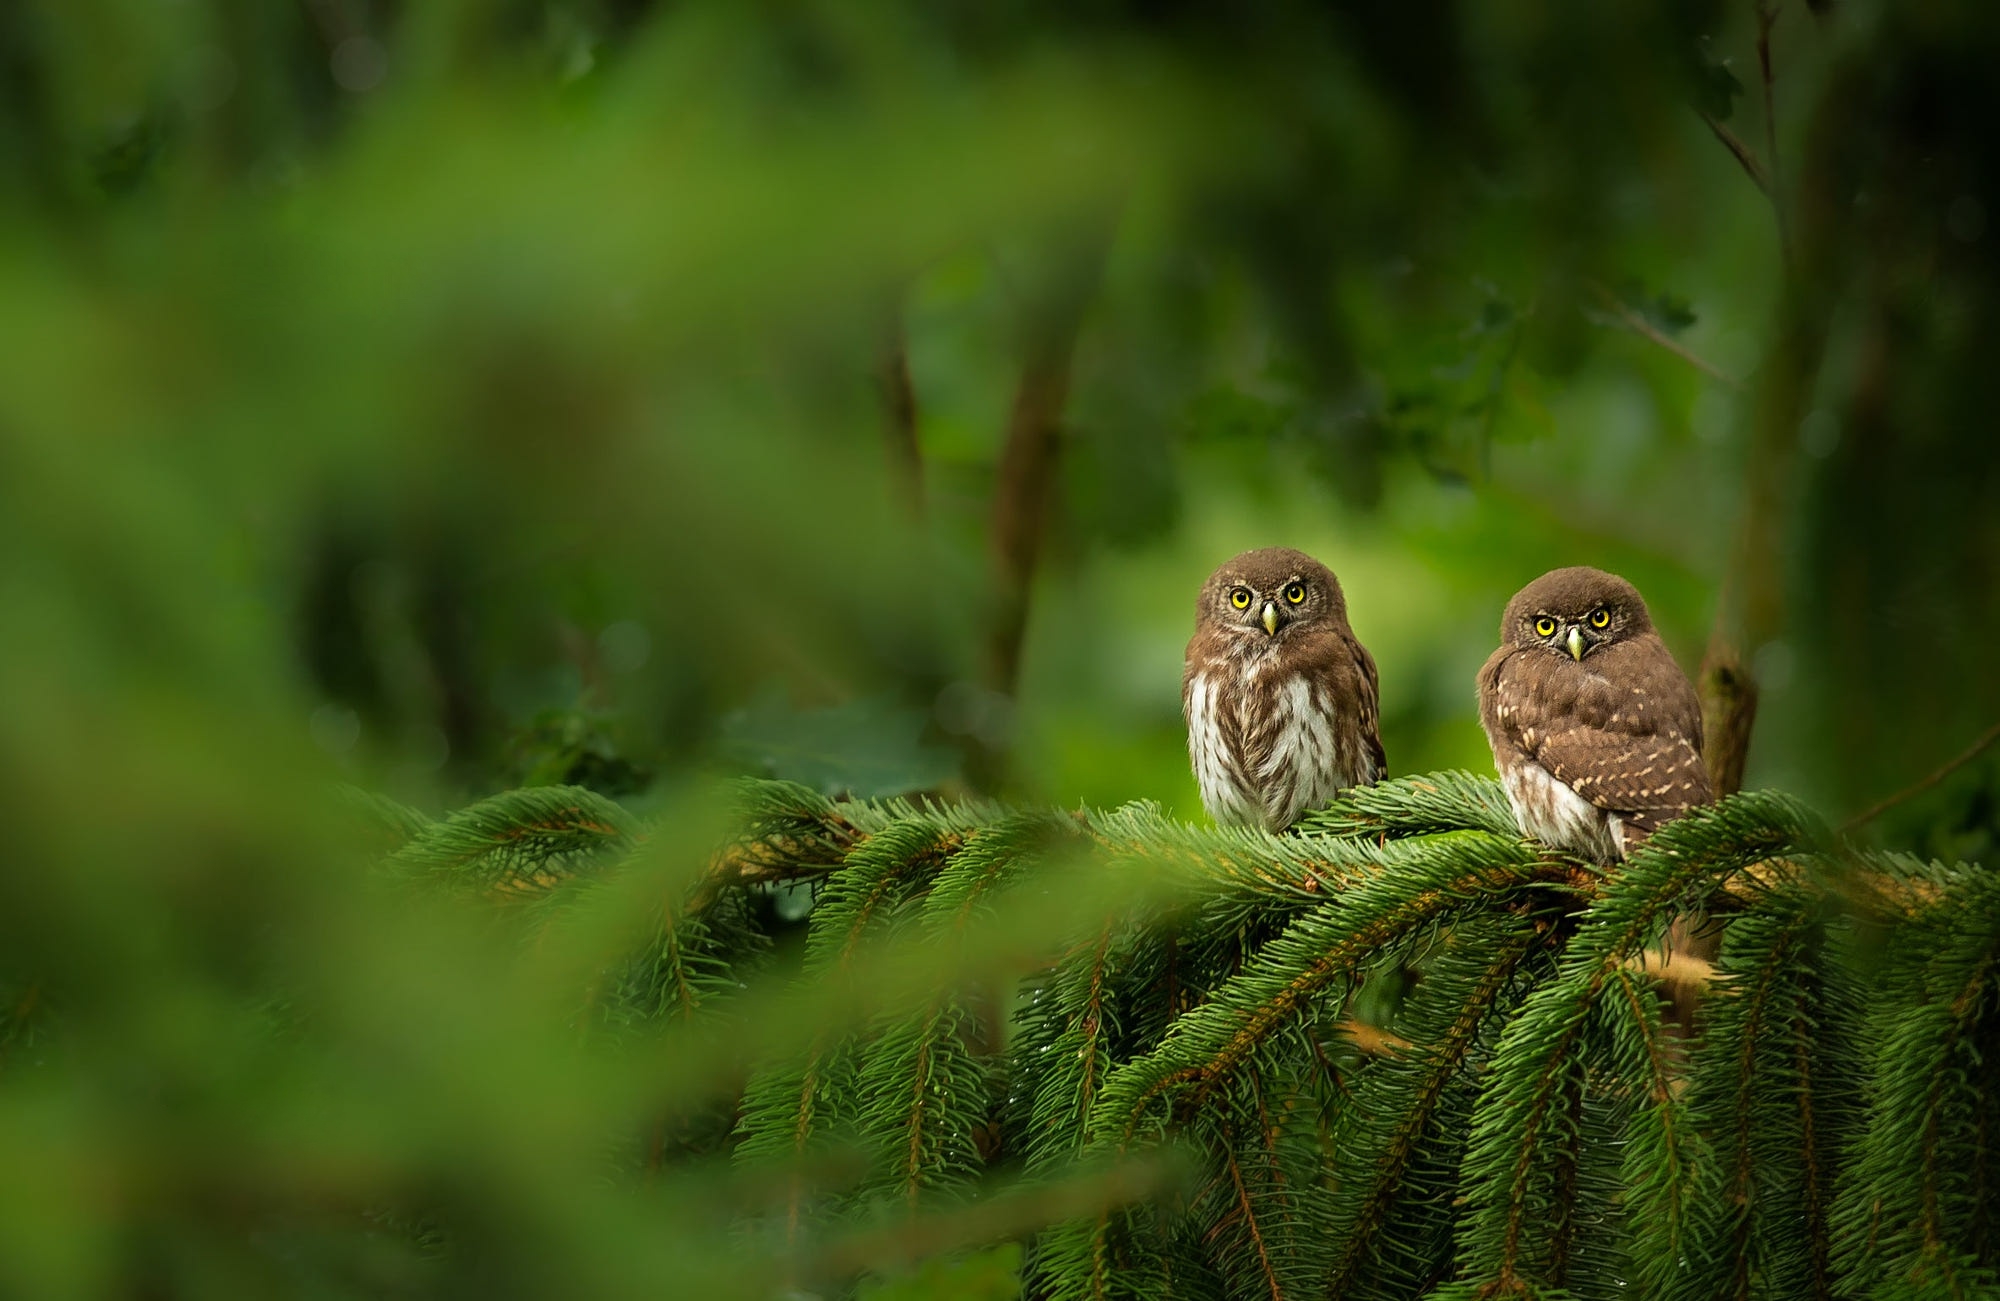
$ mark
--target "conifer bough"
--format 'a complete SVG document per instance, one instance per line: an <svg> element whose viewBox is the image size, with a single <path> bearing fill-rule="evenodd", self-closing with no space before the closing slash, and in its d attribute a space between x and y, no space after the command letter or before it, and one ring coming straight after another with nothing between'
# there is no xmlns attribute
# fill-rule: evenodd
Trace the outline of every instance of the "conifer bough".
<svg viewBox="0 0 2000 1301"><path fill-rule="evenodd" d="M1452 771L1361 787L1284 835L1182 824L1149 805L1063 812L897 801L832 801L785 782L742 785L738 837L678 885L644 949L599 981L581 1016L607 1031L675 1036L718 1021L746 1031L701 1041L748 1077L648 1164L727 1154L771 1195L743 1216L758 1262L780 1285L838 1290L865 1261L827 1246L861 1230L942 1251L1004 1237L1026 1241L1026 1297L1817 1297L1993 1295L2000 1248L2000 883L1976 866L1922 863L1845 844L1782 794L1742 793L1674 822L1616 869L1600 869L1520 838L1497 782ZM376 800L371 808L404 840L388 859L399 874L557 913L645 852L646 828L612 802L578 787L508 792L438 822ZM1657 952L1673 919L1700 911L1722 918L1721 954L1691 1034L1664 1024ZM817 891L802 960L789 976L766 972L769 889L804 880Z"/></svg>

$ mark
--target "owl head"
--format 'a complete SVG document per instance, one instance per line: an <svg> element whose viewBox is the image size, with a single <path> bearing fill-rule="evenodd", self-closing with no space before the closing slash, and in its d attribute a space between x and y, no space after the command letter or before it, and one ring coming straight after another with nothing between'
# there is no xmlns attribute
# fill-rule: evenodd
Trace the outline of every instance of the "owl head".
<svg viewBox="0 0 2000 1301"><path fill-rule="evenodd" d="M1521 648L1539 648L1569 660L1580 661L1604 647L1653 630L1645 603L1635 588L1621 577L1590 567L1570 567L1549 571L1520 590L1509 603L1502 620L1501 641Z"/></svg>
<svg viewBox="0 0 2000 1301"><path fill-rule="evenodd" d="M1327 567L1302 552L1287 548L1265 548L1244 552L1218 567L1205 582L1197 602L1197 624L1225 628L1246 638L1277 640L1292 628L1346 624L1345 599L1337 579Z"/></svg>

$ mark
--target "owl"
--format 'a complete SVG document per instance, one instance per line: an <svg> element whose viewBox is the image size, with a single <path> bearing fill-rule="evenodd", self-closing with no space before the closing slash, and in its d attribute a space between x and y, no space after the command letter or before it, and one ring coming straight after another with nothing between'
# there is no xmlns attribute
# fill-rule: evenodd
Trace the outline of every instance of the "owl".
<svg viewBox="0 0 2000 1301"><path fill-rule="evenodd" d="M1375 662L1350 629L1342 590L1332 571L1302 552L1281 547L1247 551L1219 567L1205 582L1197 601L1195 632L1187 647L1182 691L1191 760L1204 805L1217 822L1282 830L1306 810L1323 804L1344 787L1377 781L1385 772L1384 756L1378 733L1378 682Z"/></svg>
<svg viewBox="0 0 2000 1301"><path fill-rule="evenodd" d="M1665 823L1714 798L1701 756L1702 724L1697 693L1654 629L1641 595L1623 579L1595 568L1577 567L1550 571L1514 595L1502 617L1501 644L1478 673L1480 717L1522 833L1604 864L1615 863Z"/></svg>

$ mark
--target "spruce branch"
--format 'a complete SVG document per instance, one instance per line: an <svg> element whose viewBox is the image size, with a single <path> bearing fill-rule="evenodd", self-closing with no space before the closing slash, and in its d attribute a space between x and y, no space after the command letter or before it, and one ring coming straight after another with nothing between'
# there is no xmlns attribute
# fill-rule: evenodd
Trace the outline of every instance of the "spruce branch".
<svg viewBox="0 0 2000 1301"><path fill-rule="evenodd" d="M1141 1116L1156 1100L1185 1085L1209 1085L1228 1076L1269 1037L1311 1009L1333 1011L1341 994L1324 1003L1320 996L1353 983L1360 968L1398 946L1420 941L1451 915L1490 905L1493 897L1546 878L1550 868L1521 843L1474 831L1438 837L1452 852L1439 854L1439 844L1423 844L1424 853L1398 854L1399 845L1377 852L1400 859L1399 868L1352 888L1296 922L1205 1003L1177 1019L1165 1042L1155 1052L1114 1072L1092 1119L1093 1130L1120 1148L1134 1136Z"/></svg>
<svg viewBox="0 0 2000 1301"><path fill-rule="evenodd" d="M877 832L854 840L840 871L831 878L810 920L804 980L816 980L838 975L850 965L863 939L909 898L919 880L938 870L950 852L963 843L965 833L934 818L914 814L888 823ZM854 1083L858 1069L852 1045L843 1037L818 1033L799 1057L768 1063L755 1072L746 1088L737 1129L736 1160L746 1163L774 1163L796 1168L809 1156L860 1125ZM807 1211L807 1188L795 1173L789 1181L783 1213L787 1242L796 1242Z"/></svg>
<svg viewBox="0 0 2000 1301"><path fill-rule="evenodd" d="M1364 1177L1344 1179L1336 1191L1331 1219L1338 1250L1330 1277L1330 1296L1383 1297L1409 1294L1449 1267L1450 1205L1456 1193L1457 1160L1470 1099L1464 1086L1483 1054L1482 1039L1505 1010L1504 999L1519 979L1532 949L1545 938L1546 926L1518 913L1502 912L1471 920L1459 927L1426 972L1405 1012L1403 1028L1414 1042L1358 1076L1353 1104L1344 1108L1335 1146Z"/></svg>
<svg viewBox="0 0 2000 1301"><path fill-rule="evenodd" d="M380 793L341 783L335 789L336 800L345 809L363 820L384 839L380 850L386 854L404 845L431 824L433 820L420 811Z"/></svg>
<svg viewBox="0 0 2000 1301"><path fill-rule="evenodd" d="M2000 1101L1986 1065L2000 1052L2000 886L1983 870L1859 851L1781 795L1741 794L1676 821L1608 872L1560 858L1517 834L1497 782L1464 774L1428 774L1354 792L1284 836L1181 824L1150 805L1066 812L898 801L835 801L777 782L738 790L741 834L701 872L645 899L634 885L662 841L607 800L559 788L507 794L435 822L388 808L384 820L408 833L390 861L407 880L531 910L546 927L644 906L630 951L592 974L592 1019L622 1051L652 1037L663 1064L755 1062L734 1118L735 1160L771 1193L753 1228L784 1244L787 1282L834 1276L822 1248L865 1219L881 1234L945 1223L997 1196L992 1128L1004 1111L1002 1151L1048 1188L1185 1146L1198 1178L1125 1196L1062 1201L1028 1255L1031 1296L1413 1296L1970 1294L1990 1285L2000 1254ZM763 1010L744 984L767 946L753 903L767 881L817 879L799 981L769 1006L792 1026L715 1043L725 1009ZM1661 934L1694 909L1727 918L1697 1039L1667 1035L1657 985ZM729 1138L728 1098L717 1093L712 1115L670 1110L650 1130L648 1166L714 1151ZM1369 1053L1347 1031L1357 1015L1387 1016ZM986 1020L1015 991L1009 1035ZM1048 1223L1022 1211L1014 1233Z"/></svg>
<svg viewBox="0 0 2000 1301"><path fill-rule="evenodd" d="M1607 1006L1614 1026L1613 1069L1630 1089L1624 1177L1631 1214L1630 1272L1641 1287L1657 1293L1671 1285L1683 1267L1690 1245L1689 1210L1700 1194L1700 1146L1680 1088L1685 1070L1678 1051L1680 1041L1667 1033L1660 994L1653 982L1627 966L1611 974Z"/></svg>
<svg viewBox="0 0 2000 1301"><path fill-rule="evenodd" d="M482 800L440 821L423 823L386 861L390 873L500 898L540 895L635 842L636 823L618 804L584 787L552 786L510 791Z"/></svg>
<svg viewBox="0 0 2000 1301"><path fill-rule="evenodd" d="M1835 1175L1846 1163L1846 1146L1859 1125L1860 1101L1853 1083L1863 1074L1853 1032L1862 1015L1841 897L1805 873L1777 883L1728 928L1704 1015L1705 1029L1693 1048L1689 1094L1690 1117L1710 1143L1690 1220L1692 1246L1668 1296L1691 1298L1759 1293L1827 1298L1837 1291L1832 1252ZM1833 870L1853 873L1855 865L1834 861Z"/></svg>
<svg viewBox="0 0 2000 1301"><path fill-rule="evenodd" d="M1224 1155L1231 1181L1237 1215L1252 1247L1260 1278L1272 1301L1284 1301L1285 1294L1258 1222L1257 1209L1245 1185L1240 1166L1233 1150L1225 1145Z"/></svg>
<svg viewBox="0 0 2000 1301"><path fill-rule="evenodd" d="M1835 1264L1849 1288L1931 1290L1943 1295L1970 1294L1992 1286L2000 1257L1991 1169L2000 1108L1990 1084L1993 1054L2000 1051L2000 885L1986 872L1928 866L1915 868L1943 889L1939 901L1896 930L1873 992L1866 1121L1834 1210Z"/></svg>
<svg viewBox="0 0 2000 1301"><path fill-rule="evenodd" d="M856 1085L864 1100L861 1124L863 1135L880 1154L877 1184L913 1208L927 1192L976 1178L983 1164L978 1135L996 1108L998 1065L978 1031L979 1010L967 989L939 988L918 1012L890 1018L869 1048ZM962 851L953 855L927 893L915 924L935 945L956 946L991 894L1080 839L1072 820L1050 814L1022 814L971 833Z"/></svg>
<svg viewBox="0 0 2000 1301"><path fill-rule="evenodd" d="M1394 778L1345 790L1329 807L1305 814L1296 826L1305 835L1348 837L1431 835L1450 830L1481 830L1505 837L1518 836L1517 822L1499 781L1455 769L1416 776Z"/></svg>
<svg viewBox="0 0 2000 1301"><path fill-rule="evenodd" d="M1075 944L1048 974L1023 989L1012 1073L1017 1083L1013 1140L1026 1154L1028 1169L1040 1171L1076 1159L1085 1149L1088 1117L1105 1075L1121 1057L1120 1049L1128 1039L1118 991L1140 983L1133 974L1143 966L1145 921L1107 916L1099 932Z"/></svg>
<svg viewBox="0 0 2000 1301"><path fill-rule="evenodd" d="M1724 881L1746 867L1816 843L1824 837L1805 809L1780 796L1755 793L1735 796L1673 822L1631 856L1585 913L1555 978L1534 990L1502 1035L1476 1110L1465 1165L1467 1213L1460 1253L1469 1273L1500 1296L1533 1286L1560 1286L1576 1207L1566 1188L1574 1176L1592 1057L1603 1056L1606 1028L1599 1004L1607 985L1653 940L1673 909L1703 906Z"/></svg>
<svg viewBox="0 0 2000 1301"><path fill-rule="evenodd" d="M1032 1231L1054 1219L1100 1214L1169 1192L1181 1178L1180 1166L1170 1155L1124 1162L1104 1168L1073 1171L1064 1178L1016 1181L978 1202L941 1208L915 1217L900 1215L871 1217L860 1225L803 1248L795 1259L784 1261L784 1276L845 1281L865 1271L910 1265L956 1249L1006 1241Z"/></svg>

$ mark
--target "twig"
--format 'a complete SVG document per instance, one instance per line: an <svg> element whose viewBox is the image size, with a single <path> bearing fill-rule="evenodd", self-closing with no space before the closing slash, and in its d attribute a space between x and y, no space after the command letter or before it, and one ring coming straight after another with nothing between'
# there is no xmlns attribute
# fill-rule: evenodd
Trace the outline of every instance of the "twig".
<svg viewBox="0 0 2000 1301"><path fill-rule="evenodd" d="M1700 112L1700 116L1720 142L1729 150L1758 189L1768 197L1772 194L1771 186L1762 164L1750 146L1746 143L1717 118L1705 112Z"/></svg>
<svg viewBox="0 0 2000 1301"><path fill-rule="evenodd" d="M890 470L910 518L921 521L924 514L923 465L917 430L916 398L908 363L906 332L899 314L893 314L888 321L878 366L878 378L885 409L884 433Z"/></svg>
<svg viewBox="0 0 2000 1301"><path fill-rule="evenodd" d="M987 686L998 693L1012 695L1017 685L1029 599L1049 498L1053 489L1060 438L1060 418L1069 387L1071 337L1066 330L1056 337L1037 340L1023 365L1015 393L997 473L990 541L999 606L988 636Z"/></svg>
<svg viewBox="0 0 2000 1301"><path fill-rule="evenodd" d="M1885 798L1842 824L1841 831L1847 832L1867 823L1886 811L1935 786L1953 772L1976 759L2000 740L2000 722L1995 722L1963 752L1914 784Z"/></svg>
<svg viewBox="0 0 2000 1301"><path fill-rule="evenodd" d="M1687 348L1659 329L1602 285L1593 282L1590 287L1599 300L1629 329L1668 351L1733 391L1742 391L1742 382Z"/></svg>
<svg viewBox="0 0 2000 1301"><path fill-rule="evenodd" d="M1409 1041L1379 1026L1349 1016L1342 1019L1337 1028L1347 1036L1362 1053L1371 1056L1387 1056L1405 1052L1413 1046Z"/></svg>
<svg viewBox="0 0 2000 1301"><path fill-rule="evenodd" d="M1802 401L1820 361L1825 331L1805 328L1791 300L1781 344L1762 371L1732 568L1725 584L1698 678L1705 728L1704 760L1717 796L1740 789L1757 707L1758 687L1745 655L1778 632L1782 607L1775 561L1779 523L1785 509L1782 486ZM1791 282L1795 268L1777 141L1771 34L1777 15L1776 0L1759 0L1757 42L1768 170L1749 146L1719 121L1704 113L1705 122L1769 201L1777 224L1783 280Z"/></svg>
<svg viewBox="0 0 2000 1301"><path fill-rule="evenodd" d="M1050 247L1036 284L1023 302L1021 369L996 470L989 539L994 588L993 604L985 635L983 678L988 690L1011 699L1017 692L1034 575L1056 480L1062 433L1061 419L1069 388L1076 341L1108 247L1109 230L1093 225ZM989 744L971 755L970 776L976 785L989 788L998 782L1005 764L1004 745Z"/></svg>

